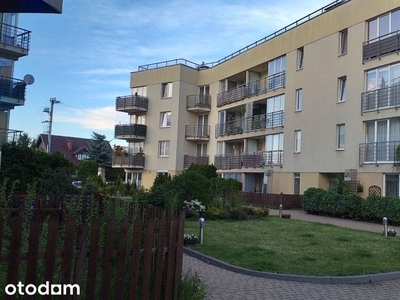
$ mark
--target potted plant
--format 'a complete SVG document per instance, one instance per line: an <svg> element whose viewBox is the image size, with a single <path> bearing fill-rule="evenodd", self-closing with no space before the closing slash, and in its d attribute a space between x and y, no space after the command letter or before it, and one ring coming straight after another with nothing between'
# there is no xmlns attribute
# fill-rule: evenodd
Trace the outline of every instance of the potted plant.
<svg viewBox="0 0 400 300"><path fill-rule="evenodd" d="M196 235L192 234L184 234L184 245L193 245L197 243L198 241L198 237Z"/></svg>

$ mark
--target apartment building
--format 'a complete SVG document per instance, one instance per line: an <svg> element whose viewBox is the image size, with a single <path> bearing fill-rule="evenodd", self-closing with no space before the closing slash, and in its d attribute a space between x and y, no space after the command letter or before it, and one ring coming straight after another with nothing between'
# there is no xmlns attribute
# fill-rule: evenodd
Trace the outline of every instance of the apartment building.
<svg viewBox="0 0 400 300"><path fill-rule="evenodd" d="M182 59L140 66L130 77L131 95L116 98L116 110L130 114L130 124L115 126L115 137L130 142L127 156L114 158L114 166L125 167L127 180L147 188L151 186L157 173L176 174L188 167L191 163L214 164L223 177L236 179L241 182L243 191L295 194L301 194L309 187L333 188L337 183L337 178L341 173L355 192L362 184L364 197L371 193L400 196L399 172L395 166L395 152L400 143L400 15L400 3L396 0L338 0L301 19L266 37L215 62L198 64Z"/></svg>
<svg viewBox="0 0 400 300"><path fill-rule="evenodd" d="M0 0L0 144L8 140L15 140L21 133L21 131L9 128L11 110L19 106L23 106L25 102L26 86L33 83L34 79L32 75L28 74L22 78L14 78L14 66L17 60L26 56L29 54L29 50L31 38L31 31L18 27L19 13L25 12L30 13L61 13L62 9L62 0L38 0L32 1L16 0L14 1Z"/></svg>

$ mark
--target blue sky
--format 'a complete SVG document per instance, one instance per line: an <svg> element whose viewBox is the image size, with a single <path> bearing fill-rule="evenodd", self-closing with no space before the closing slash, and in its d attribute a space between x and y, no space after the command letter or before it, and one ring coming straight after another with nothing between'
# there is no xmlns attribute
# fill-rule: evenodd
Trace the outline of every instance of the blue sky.
<svg viewBox="0 0 400 300"><path fill-rule="evenodd" d="M35 83L27 88L25 106L18 107L11 112L10 128L23 131L35 138L46 130L44 121L50 117L42 110L50 105L49 98L56 97L61 103L54 106L52 134L90 138L93 131L105 135L112 144L125 144L120 140L114 140L114 125L129 123L128 114L115 112L115 97L130 94L129 82L130 72L137 71L138 66L178 58L182 58L198 63L216 61L270 34L332 2L331 0L305 0L301 1L297 0L249 0L245 1L229 0L206 0L202 1L178 0L160 2L153 0L64 0L62 14L19 14L19 27L32 31L29 55L18 60L15 65L14 77L22 79L26 73L35 76Z"/></svg>

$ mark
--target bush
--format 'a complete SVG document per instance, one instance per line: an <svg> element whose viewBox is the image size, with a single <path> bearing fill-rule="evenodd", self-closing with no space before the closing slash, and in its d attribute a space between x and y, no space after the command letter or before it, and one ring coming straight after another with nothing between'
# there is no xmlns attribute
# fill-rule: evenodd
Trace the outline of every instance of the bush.
<svg viewBox="0 0 400 300"><path fill-rule="evenodd" d="M207 287L198 274L196 272L194 275L190 272L192 271L186 271L188 272L184 273L179 287L179 295L178 299L181 300L202 300L206 299L207 293Z"/></svg>
<svg viewBox="0 0 400 300"><path fill-rule="evenodd" d="M302 199L303 209L309 213L349 219L380 223L382 222L382 218L386 216L392 225L400 225L400 203L399 198L390 196L386 197L383 197L372 195L364 199L354 194L340 194L333 190L327 191L316 188L311 188L306 190Z"/></svg>
<svg viewBox="0 0 400 300"><path fill-rule="evenodd" d="M224 209L219 207L212 206L207 209L205 216L207 220L211 220L226 219L228 218L228 214L227 210Z"/></svg>

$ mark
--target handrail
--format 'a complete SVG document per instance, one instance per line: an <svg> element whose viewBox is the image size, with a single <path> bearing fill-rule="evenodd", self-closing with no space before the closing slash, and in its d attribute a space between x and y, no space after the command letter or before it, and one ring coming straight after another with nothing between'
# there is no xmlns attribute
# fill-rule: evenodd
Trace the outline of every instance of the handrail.
<svg viewBox="0 0 400 300"><path fill-rule="evenodd" d="M0 29L1 28L0 42L3 43L14 46L18 47L25 50L29 50L30 42L30 37L31 31L10 25L9 24L1 23Z"/></svg>
<svg viewBox="0 0 400 300"><path fill-rule="evenodd" d="M141 71L174 65L181 64L186 65L192 68L200 70L214 67L227 61L249 50L274 38L311 20L325 13L334 9L351 0L336 0L329 4L288 25L281 29L247 46L242 48L235 52L219 60L214 62L208 63L197 64L182 58L178 59L155 63L144 65L138 67L138 71ZM175 62L175 64L168 64L172 62Z"/></svg>

